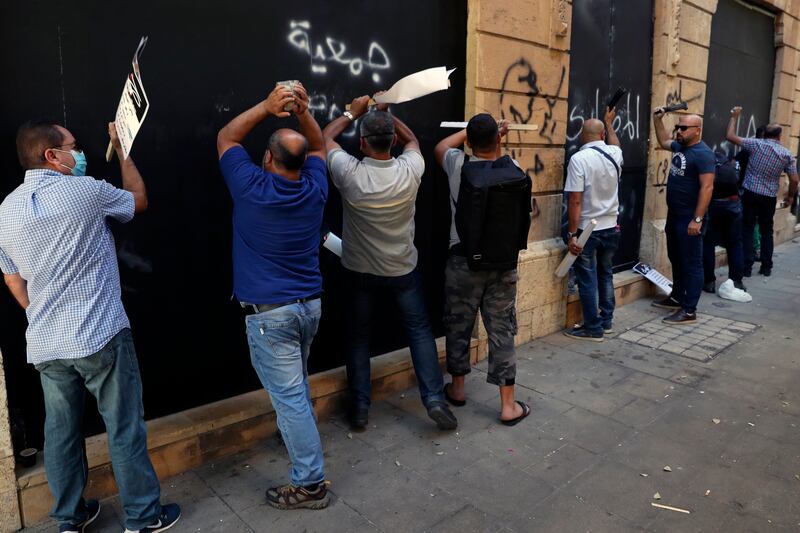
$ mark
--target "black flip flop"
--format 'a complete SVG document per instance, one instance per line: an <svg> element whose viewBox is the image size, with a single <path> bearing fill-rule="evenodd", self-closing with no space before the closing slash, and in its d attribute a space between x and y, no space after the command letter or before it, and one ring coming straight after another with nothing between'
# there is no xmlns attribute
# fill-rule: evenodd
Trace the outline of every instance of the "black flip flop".
<svg viewBox="0 0 800 533"><path fill-rule="evenodd" d="M506 426L513 426L517 424L525 418L531 413L531 408L526 403L519 401L515 402L520 405L524 412L519 416L513 419L507 420L500 420L501 423Z"/></svg>
<svg viewBox="0 0 800 533"><path fill-rule="evenodd" d="M448 392L448 386L452 384L448 383L443 386L443 392L446 400L452 405L457 407L466 406L466 400L458 400L450 396Z"/></svg>

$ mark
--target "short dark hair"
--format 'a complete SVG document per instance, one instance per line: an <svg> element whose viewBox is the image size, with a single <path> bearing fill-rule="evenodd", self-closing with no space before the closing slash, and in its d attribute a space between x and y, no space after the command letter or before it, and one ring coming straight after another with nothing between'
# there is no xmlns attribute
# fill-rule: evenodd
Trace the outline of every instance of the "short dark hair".
<svg viewBox="0 0 800 533"><path fill-rule="evenodd" d="M375 110L368 113L362 117L360 125L360 135L371 148L378 152L388 152L391 148L395 132L395 127L393 118L388 112Z"/></svg>
<svg viewBox="0 0 800 533"><path fill-rule="evenodd" d="M17 153L20 164L25 170L42 167L45 163L44 151L50 148L61 146L64 140L64 134L57 128L58 124L54 121L43 119L27 121L19 127L16 138Z"/></svg>
<svg viewBox="0 0 800 533"><path fill-rule="evenodd" d="M772 123L774 124L767 124L764 129L764 138L767 139L779 139L782 133L782 128L780 125Z"/></svg>
<svg viewBox="0 0 800 533"><path fill-rule="evenodd" d="M755 132L755 137L758 139L763 139L764 137L764 133L767 125L763 125L758 127L757 128Z"/></svg>
<svg viewBox="0 0 800 533"><path fill-rule="evenodd" d="M467 138L471 146L474 150L487 151L494 149L497 143L498 130L497 121L490 115L486 113L482 113L474 116L470 119L467 125Z"/></svg>
<svg viewBox="0 0 800 533"><path fill-rule="evenodd" d="M294 153L286 147L283 141L283 134L277 131L270 136L268 147L273 156L274 161L280 166L290 171L299 170L305 162L308 150L308 144L307 139L303 138L303 143L301 149L298 153Z"/></svg>

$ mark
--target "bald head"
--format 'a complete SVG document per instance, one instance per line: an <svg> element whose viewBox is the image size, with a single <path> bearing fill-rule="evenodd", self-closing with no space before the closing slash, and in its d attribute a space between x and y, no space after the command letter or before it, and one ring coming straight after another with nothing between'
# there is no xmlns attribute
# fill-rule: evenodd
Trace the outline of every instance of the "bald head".
<svg viewBox="0 0 800 533"><path fill-rule="evenodd" d="M695 114L682 115L679 120L679 124L693 126L702 127L702 118Z"/></svg>
<svg viewBox="0 0 800 533"><path fill-rule="evenodd" d="M681 115L675 130L675 138L681 145L690 146L700 142L702 133L702 118L695 114L688 114L686 115Z"/></svg>
<svg viewBox="0 0 800 533"><path fill-rule="evenodd" d="M597 119L592 118L585 121L581 130L580 136L582 144L595 141L603 140L605 137L605 126L603 122Z"/></svg>
<svg viewBox="0 0 800 533"><path fill-rule="evenodd" d="M274 132L270 138L268 147L269 153L273 154L271 162L276 168L291 171L299 170L305 162L308 150L308 143L305 137L296 131L291 129L283 128ZM265 164L268 158L265 156Z"/></svg>

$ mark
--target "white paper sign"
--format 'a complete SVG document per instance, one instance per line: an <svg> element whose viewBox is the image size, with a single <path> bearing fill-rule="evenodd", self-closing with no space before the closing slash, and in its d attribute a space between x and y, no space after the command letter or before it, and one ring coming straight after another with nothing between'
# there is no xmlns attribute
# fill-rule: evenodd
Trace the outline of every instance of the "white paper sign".
<svg viewBox="0 0 800 533"><path fill-rule="evenodd" d="M445 66L426 69L407 76L398 81L386 92L373 98L378 103L384 103L395 104L405 102L411 100L439 91L448 89L450 85L448 78L455 69L447 70Z"/></svg>
<svg viewBox="0 0 800 533"><path fill-rule="evenodd" d="M140 56L147 42L148 37L144 36L140 41L132 60L132 71L126 80L116 114L115 121L116 128L125 159L129 157L133 142L149 110L149 101L145 92L141 78L138 62Z"/></svg>
<svg viewBox="0 0 800 533"><path fill-rule="evenodd" d="M672 292L672 282L667 278L648 264L639 262L633 268L634 271L642 275L653 283L663 292L668 295Z"/></svg>

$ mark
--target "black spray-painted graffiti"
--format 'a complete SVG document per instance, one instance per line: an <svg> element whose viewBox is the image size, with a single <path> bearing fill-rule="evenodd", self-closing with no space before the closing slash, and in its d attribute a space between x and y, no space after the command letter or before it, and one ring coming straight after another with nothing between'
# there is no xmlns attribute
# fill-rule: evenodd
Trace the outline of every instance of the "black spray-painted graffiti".
<svg viewBox="0 0 800 533"><path fill-rule="evenodd" d="M521 124L529 124L533 116L533 109L536 98L542 94L537 84L538 76L532 64L526 58L521 58L509 66L505 73L501 84L500 99L500 117L514 123ZM566 68L562 66L558 85L552 96L543 97L546 107L542 123L539 128L539 136L551 145L557 124L554 118L554 110L566 76ZM535 153L533 166L525 169L526 174L533 179L535 175L545 171L545 165L539 155ZM507 95L520 92L527 98L522 109L518 108ZM510 134L506 136L506 150L510 152L512 158L518 158L517 148L509 148L511 140ZM540 213L536 198L532 198L532 218L538 217ZM509 83L521 84L528 90L516 91L509 89ZM523 140L522 131L516 131L514 141L521 144Z"/></svg>
<svg viewBox="0 0 800 533"><path fill-rule="evenodd" d="M542 94L537 84L537 73L530 61L524 58L520 58L509 66L505 73L501 84L500 99L500 117L514 123L523 124L529 124L533 116L533 109L536 98ZM551 145L557 123L554 117L554 109L557 102L557 95L561 92L566 74L566 69L562 66L558 87L554 92L554 96L544 97L546 108L543 120L538 133L547 143ZM539 155L535 154L533 167L525 169L529 176L541 173L545 170L545 165ZM527 97L522 108L517 107L509 96L514 93L521 93ZM512 134L506 136L506 146L508 150L510 142L522 143L522 131L516 131L513 139L509 138ZM527 90L517 91L509 89L509 85L514 83L522 84ZM510 148L511 157L517 157L516 149Z"/></svg>

